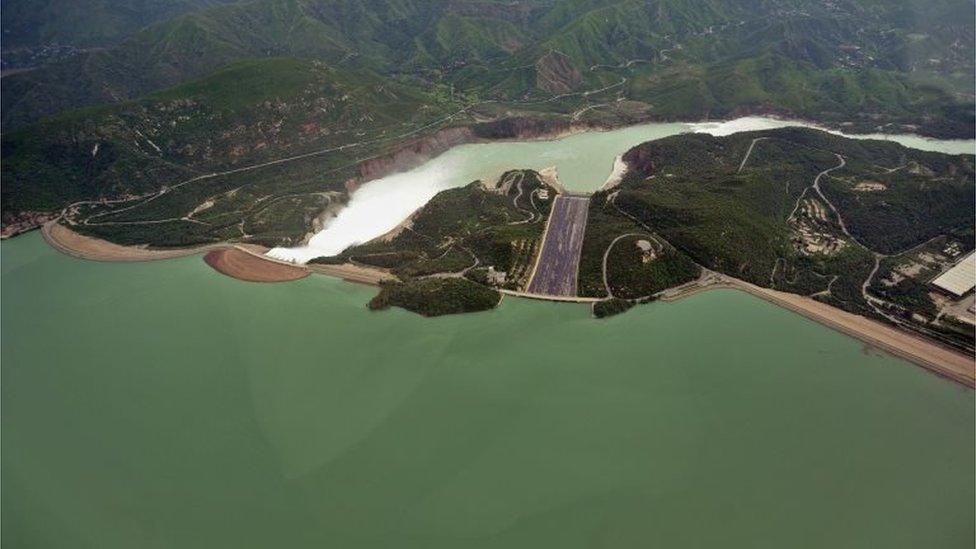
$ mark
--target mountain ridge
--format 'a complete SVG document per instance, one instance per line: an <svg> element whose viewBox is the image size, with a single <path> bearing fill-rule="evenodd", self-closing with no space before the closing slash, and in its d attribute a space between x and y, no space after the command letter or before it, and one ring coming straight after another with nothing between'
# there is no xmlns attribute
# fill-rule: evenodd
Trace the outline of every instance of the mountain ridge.
<svg viewBox="0 0 976 549"><path fill-rule="evenodd" d="M621 1L609 5L581 0L503 3L459 0L410 1L406 0L255 0L192 12L144 29L113 49L84 55L83 59L8 78L5 83L16 101L4 99L3 127L19 126L66 108L129 99L199 77L229 63L253 57L300 57L370 69L385 75L402 74L426 84L437 83L505 100L544 93L532 66L554 51L563 55L588 83L610 83L591 67L620 65L639 60L652 75L673 66L705 67L773 54L816 71L831 69L855 73L863 69L893 72L913 88L936 81L951 92L948 100L965 106L973 101L964 76L972 72L972 29L952 21L969 3L945 0L923 11L916 2L903 6L860 0L827 5L782 0L723 2L713 0Z"/></svg>

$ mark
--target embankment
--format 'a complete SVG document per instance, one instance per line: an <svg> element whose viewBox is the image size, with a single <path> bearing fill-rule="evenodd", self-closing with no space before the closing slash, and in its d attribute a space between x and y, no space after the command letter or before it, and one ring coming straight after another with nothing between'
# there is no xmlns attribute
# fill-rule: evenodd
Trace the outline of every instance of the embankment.
<svg viewBox="0 0 976 549"><path fill-rule="evenodd" d="M973 358L900 329L825 304L808 297L761 288L743 282L735 287L798 313L831 328L844 333L891 354L906 359L935 373L971 388L976 388L976 363Z"/></svg>
<svg viewBox="0 0 976 549"><path fill-rule="evenodd" d="M54 248L63 253L77 258L97 261L116 262L135 262L159 260L194 255L221 248L226 248L228 244L211 244L189 248L153 249L142 246L124 246L80 234L55 221L46 222L41 229L45 241Z"/></svg>
<svg viewBox="0 0 976 549"><path fill-rule="evenodd" d="M301 266L271 260L254 252L249 251L243 248L234 247L209 251L204 257L204 261L216 271L236 279L251 282L283 282L297 280L308 276L312 272Z"/></svg>
<svg viewBox="0 0 976 549"><path fill-rule="evenodd" d="M61 253L80 259L108 262L137 262L163 260L205 254L204 261L218 272L242 280L260 282L277 282L293 280L308 276L310 271L302 267L276 261L262 255L268 248L252 244L235 245L219 243L187 248L161 249L133 246L124 246L80 234L52 220L41 227L42 234L46 242Z"/></svg>
<svg viewBox="0 0 976 549"><path fill-rule="evenodd" d="M974 358L898 328L836 308L808 297L764 288L730 277L716 273L710 273L699 282L687 285L661 296L662 301L673 301L685 298L707 290L724 288L740 290L802 315L814 321L866 343L871 346L914 363L926 369L971 388L976 388L976 362Z"/></svg>

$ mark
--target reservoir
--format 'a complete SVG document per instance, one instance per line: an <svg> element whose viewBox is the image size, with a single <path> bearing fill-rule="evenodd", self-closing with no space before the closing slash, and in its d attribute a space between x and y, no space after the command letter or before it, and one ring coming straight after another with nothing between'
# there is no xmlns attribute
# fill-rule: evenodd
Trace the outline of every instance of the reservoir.
<svg viewBox="0 0 976 549"><path fill-rule="evenodd" d="M756 298L730 290L705 292L678 302L648 304L607 320L592 319L586 307L506 298L497 311L427 320L400 310L369 312L364 305L376 290L317 275L286 284L249 284L216 274L197 257L149 263L111 264L72 259L47 247L36 232L2 243L2 275L2 541L9 547L349 548L739 547L972 547L974 543L974 395L971 391Z"/></svg>
<svg viewBox="0 0 976 549"><path fill-rule="evenodd" d="M312 237L306 246L294 248L275 248L268 254L276 258L304 263L316 257L336 255L351 245L368 241L393 229L442 190L462 186L476 180L493 182L507 170L556 168L560 183L569 190L588 192L599 189L611 174L617 157L633 147L644 142L686 132L701 132L716 135L789 126L814 126L803 122L759 117L747 117L723 122L685 123L649 123L607 131L588 131L553 140L509 141L468 144L457 146L414 169L377 179L366 183L351 195L349 204L321 231ZM952 154L973 154L976 150L976 140L935 140L907 134L848 135L832 131L848 137L892 140L908 147Z"/></svg>

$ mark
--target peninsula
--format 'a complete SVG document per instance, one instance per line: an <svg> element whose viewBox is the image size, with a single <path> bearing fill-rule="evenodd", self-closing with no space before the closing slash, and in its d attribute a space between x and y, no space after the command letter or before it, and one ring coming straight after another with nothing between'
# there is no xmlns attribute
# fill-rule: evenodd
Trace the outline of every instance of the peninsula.
<svg viewBox="0 0 976 549"><path fill-rule="evenodd" d="M974 235L968 206L976 197L973 156L922 152L889 142L850 139L811 129L793 127L716 137L706 134L683 134L644 143L623 154L621 172L593 194L568 193L553 173L512 169L493 182L477 182L441 192L390 233L332 256L313 259L305 269L259 265L259 247L221 271L246 280L290 280L312 271L381 286L370 308L397 306L428 316L484 310L497 306L503 295L590 303L596 317L618 314L635 305L661 299L667 301L710 288L733 287L791 309L970 386L974 384L972 286L951 292L932 282L974 250ZM44 234L61 249L87 247L68 227L56 226ZM69 216L64 220L77 229L86 227L86 218ZM186 251L210 251L212 245Z"/></svg>

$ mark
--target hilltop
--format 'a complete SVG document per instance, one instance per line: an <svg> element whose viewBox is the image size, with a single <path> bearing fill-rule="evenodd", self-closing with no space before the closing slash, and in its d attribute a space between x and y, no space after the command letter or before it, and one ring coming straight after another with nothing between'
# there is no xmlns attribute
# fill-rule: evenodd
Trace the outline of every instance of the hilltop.
<svg viewBox="0 0 976 549"><path fill-rule="evenodd" d="M30 69L117 45L143 28L154 23L169 20L180 15L232 2L237 0L99 0L95 1L63 0L5 0L0 18L3 36L1 65L4 71Z"/></svg>

